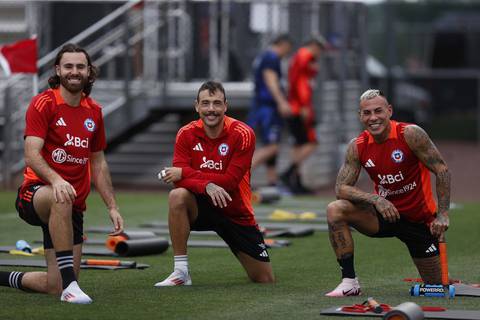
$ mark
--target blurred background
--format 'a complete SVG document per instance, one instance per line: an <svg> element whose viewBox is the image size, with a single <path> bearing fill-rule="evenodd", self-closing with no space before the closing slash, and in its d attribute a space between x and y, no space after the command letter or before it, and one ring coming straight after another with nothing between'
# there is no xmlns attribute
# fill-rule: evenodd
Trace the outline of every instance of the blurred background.
<svg viewBox="0 0 480 320"><path fill-rule="evenodd" d="M45 90L56 53L64 43L73 42L85 47L101 71L91 94L103 107L109 146L106 153L115 187L144 188L161 187L156 178L156 173L171 163L175 134L182 125L195 118L193 105L198 87L208 78L224 82L230 107L228 113L244 121L253 97L252 63L256 55L266 48L273 37L281 33L289 33L293 39L295 49L312 36L321 35L329 42L321 57L321 70L315 81L315 102L319 147L303 168L304 182L313 189L332 188L336 173L342 161L345 144L362 130L356 114L360 93L370 87L377 87L385 92L394 108L394 119L422 125L434 140L460 146L480 146L480 1L416 1L224 0L115 1L18 1L0 1L0 46L36 36L38 75L16 73L9 76L0 71L0 182L3 188L12 189L17 186L23 169L23 132L25 111L35 91ZM278 166L281 170L289 164L287 133ZM254 186L265 184L265 173L260 167L252 177Z"/></svg>

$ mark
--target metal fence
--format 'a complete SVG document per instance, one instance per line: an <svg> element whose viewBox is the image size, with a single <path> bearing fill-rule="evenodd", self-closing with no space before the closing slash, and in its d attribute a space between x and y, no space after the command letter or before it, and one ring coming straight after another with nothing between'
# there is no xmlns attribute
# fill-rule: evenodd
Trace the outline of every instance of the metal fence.
<svg viewBox="0 0 480 320"><path fill-rule="evenodd" d="M352 106L350 83L356 81L354 97L359 89L367 87L367 75L364 61L366 56L366 7L358 2L263 0L173 0L169 1L131 1L113 4L109 14L92 25L83 26L76 36L62 42L75 42L86 48L96 65L100 67L100 77L97 81L93 96L103 104L105 116L117 119L112 126L111 132L120 132L132 125L140 112L130 110L136 100L150 98L149 103L152 107L168 103L169 89L175 83L183 83L207 79L215 79L225 82L235 82L250 83L252 62L257 54L268 46L269 41L276 35L287 32L295 39L296 48L312 36L321 34L331 43L331 49L324 54L322 60L322 71L317 80L316 104L319 116L324 103L322 88L332 86L323 84L335 82L335 90L328 90L327 109L339 114L333 118L341 120ZM22 168L23 116L32 94L32 81L27 77L16 77L0 85L0 112L4 115L3 130L2 174L4 185L9 186L12 176ZM54 2L24 2L30 8L33 32L38 31L40 43L53 43L52 39L42 38L42 30L48 29L49 20L43 15ZM51 66L59 48L51 48L39 61L38 89L43 90L52 71ZM330 131L336 136L332 141L343 142L352 128ZM239 85L240 89L252 86ZM143 114L149 113L146 107ZM41 45L42 52L47 49Z"/></svg>

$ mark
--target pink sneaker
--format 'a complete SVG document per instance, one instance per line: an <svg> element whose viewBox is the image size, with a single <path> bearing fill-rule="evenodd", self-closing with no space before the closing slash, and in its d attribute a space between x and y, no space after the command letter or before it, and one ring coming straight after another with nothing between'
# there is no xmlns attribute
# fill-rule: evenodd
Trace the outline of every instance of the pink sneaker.
<svg viewBox="0 0 480 320"><path fill-rule="evenodd" d="M358 278L350 279L352 278L343 278L341 283L333 290L325 295L329 297L337 297L352 296L356 296L361 295L361 290L360 285L358 281Z"/></svg>

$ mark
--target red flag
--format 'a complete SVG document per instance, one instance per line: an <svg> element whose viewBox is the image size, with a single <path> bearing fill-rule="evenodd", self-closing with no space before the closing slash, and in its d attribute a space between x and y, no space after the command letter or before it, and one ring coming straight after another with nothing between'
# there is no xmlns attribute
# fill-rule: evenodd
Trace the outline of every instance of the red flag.
<svg viewBox="0 0 480 320"><path fill-rule="evenodd" d="M26 39L7 45L0 47L0 64L4 69L8 76L11 73L37 73L37 44L36 39Z"/></svg>

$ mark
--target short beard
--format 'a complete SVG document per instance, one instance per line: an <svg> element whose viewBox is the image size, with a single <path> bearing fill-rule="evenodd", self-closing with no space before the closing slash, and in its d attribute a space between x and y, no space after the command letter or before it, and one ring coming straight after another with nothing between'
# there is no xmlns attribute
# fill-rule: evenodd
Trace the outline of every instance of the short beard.
<svg viewBox="0 0 480 320"><path fill-rule="evenodd" d="M87 78L82 78L80 83L75 85L70 84L67 78L68 77L64 77L60 76L60 82L63 87L68 91L73 94L77 94L80 92L82 92L86 85L88 80Z"/></svg>

